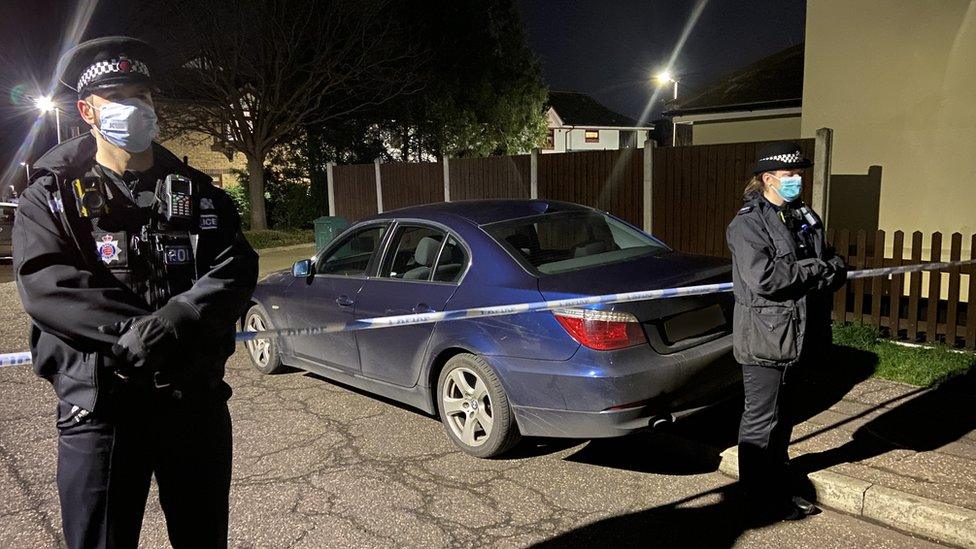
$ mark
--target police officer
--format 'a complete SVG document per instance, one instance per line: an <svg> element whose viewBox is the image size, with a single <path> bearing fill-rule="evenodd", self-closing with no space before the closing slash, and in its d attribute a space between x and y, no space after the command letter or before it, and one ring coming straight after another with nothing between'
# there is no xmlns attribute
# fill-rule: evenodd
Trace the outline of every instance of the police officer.
<svg viewBox="0 0 976 549"><path fill-rule="evenodd" d="M206 175L185 165L153 140L158 134L153 99L154 52L145 42L125 37L104 37L84 42L65 54L59 65L62 82L78 92L77 110L92 131L53 147L36 164L32 183L22 195L14 231L14 269L23 305L32 320L30 343L36 373L51 382L57 395L58 459L57 481L65 536L69 548L137 547L151 476L155 475L171 543L176 547L225 547L227 543L228 505L231 465L231 424L226 402L232 390L223 380L225 362L234 350L234 325L250 299L257 278L257 257L240 232L240 221L232 202Z"/></svg>
<svg viewBox="0 0 976 549"><path fill-rule="evenodd" d="M830 294L846 282L846 268L842 260L826 245L822 220L800 200L802 185L801 172L812 165L794 143L774 143L761 148L753 177L745 189L745 203L727 229L727 243L732 253L735 304L733 341L736 360L742 365L745 400L739 435L739 468L741 485L750 504L745 508L766 520L796 520L820 511L817 507L793 493L788 471L788 447L792 430L791 406L803 367L818 360L817 352L830 348Z"/></svg>

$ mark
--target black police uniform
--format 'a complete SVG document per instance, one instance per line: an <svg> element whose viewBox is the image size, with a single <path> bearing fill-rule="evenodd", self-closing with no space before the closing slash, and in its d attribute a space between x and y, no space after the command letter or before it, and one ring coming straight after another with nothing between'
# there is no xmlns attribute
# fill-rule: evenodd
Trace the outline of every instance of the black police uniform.
<svg viewBox="0 0 976 549"><path fill-rule="evenodd" d="M22 195L14 229L14 269L23 306L32 320L30 343L35 373L51 382L58 397L57 422L59 433L57 482L61 503L64 534L69 547L136 547L151 477L155 474L171 543L176 547L221 547L227 544L228 504L231 466L231 424L226 402L232 392L223 379L225 363L234 350L235 323L247 306L257 278L257 257L240 232L240 220L232 201L204 174L185 165L163 147L153 143L153 167L142 173L115 174L95 162L96 141L89 133L57 145L36 163L32 183ZM150 217L149 203L158 180L175 173L193 181L197 214L187 232L193 249L188 281L160 281L140 236ZM154 361L135 369L112 349L120 340L110 327L144 317L156 317L167 328ZM94 218L80 215L70 182L87 176L101 179L109 206L108 213ZM160 302L151 288L181 282L186 290Z"/></svg>
<svg viewBox="0 0 976 549"><path fill-rule="evenodd" d="M793 396L803 366L818 361L818 353L830 348L830 294L845 282L845 265L826 244L821 220L798 200L779 208L757 192L746 198L746 203L727 228L727 243L732 253L735 303L733 344L736 359L743 367L745 405L739 432L739 470L742 486L755 503L779 511L791 510L787 450L793 426L791 407ZM795 162L767 165L768 171L805 165Z"/></svg>

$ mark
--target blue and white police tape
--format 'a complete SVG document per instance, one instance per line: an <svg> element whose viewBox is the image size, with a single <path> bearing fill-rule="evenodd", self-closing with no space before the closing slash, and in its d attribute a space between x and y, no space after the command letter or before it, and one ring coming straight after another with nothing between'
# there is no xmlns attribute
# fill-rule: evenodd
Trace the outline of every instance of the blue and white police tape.
<svg viewBox="0 0 976 549"><path fill-rule="evenodd" d="M466 319L491 317L600 304L607 304L711 294L732 291L732 282L702 285L546 301L416 314L371 318L307 328L290 328L259 331L248 331L235 334L237 341L247 341L285 337L298 337L411 325ZM903 274L915 272L944 270L972 265L976 265L976 260L934 263L849 271L846 278L854 279ZM31 362L29 353L0 354L0 367L26 364Z"/></svg>

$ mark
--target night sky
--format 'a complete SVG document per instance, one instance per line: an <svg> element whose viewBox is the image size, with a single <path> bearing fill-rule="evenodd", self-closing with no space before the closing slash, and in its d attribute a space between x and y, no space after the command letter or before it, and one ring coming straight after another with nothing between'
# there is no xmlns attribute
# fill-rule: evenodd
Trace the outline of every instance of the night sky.
<svg viewBox="0 0 976 549"><path fill-rule="evenodd" d="M529 45L542 62L545 80L551 89L584 92L622 114L638 119L655 92L649 77L666 64L699 2L688 0L516 0L526 29ZM81 39L102 35L126 33L139 2L120 0L100 0L86 26L78 24L80 0L5 0L0 3L0 170L5 180L20 175L18 161L33 161L48 147L54 144L53 116L39 121L27 98L48 88L57 58L74 33ZM774 52L803 41L805 0L710 0L705 6L675 60L674 71L680 81L679 96L687 97L724 74ZM32 148L23 147L33 124L37 126L36 142ZM664 104L659 99L651 107L649 121L657 118ZM74 116L71 93L64 93L69 118ZM669 90L658 99L671 96Z"/></svg>
<svg viewBox="0 0 976 549"><path fill-rule="evenodd" d="M690 0L576 0L568 1L519 0L518 4L531 48L542 62L546 83L554 90L585 92L612 109L637 119L655 92L650 77L666 65L698 1ZM705 6L677 56L673 70L679 82L679 97L689 97L723 75L768 55L804 41L806 0L710 0ZM660 100L671 97L671 89L660 95L652 109L650 120L656 119L664 106Z"/></svg>

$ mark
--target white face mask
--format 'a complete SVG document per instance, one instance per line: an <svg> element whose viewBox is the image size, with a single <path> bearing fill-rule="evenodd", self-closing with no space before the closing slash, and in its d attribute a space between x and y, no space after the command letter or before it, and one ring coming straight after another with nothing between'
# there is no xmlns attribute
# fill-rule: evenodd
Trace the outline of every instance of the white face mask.
<svg viewBox="0 0 976 549"><path fill-rule="evenodd" d="M107 141L131 153L136 153L144 151L150 147L153 140L158 134L157 117L152 107L138 98L127 98L118 101L106 103L100 107L98 126L94 129Z"/></svg>

